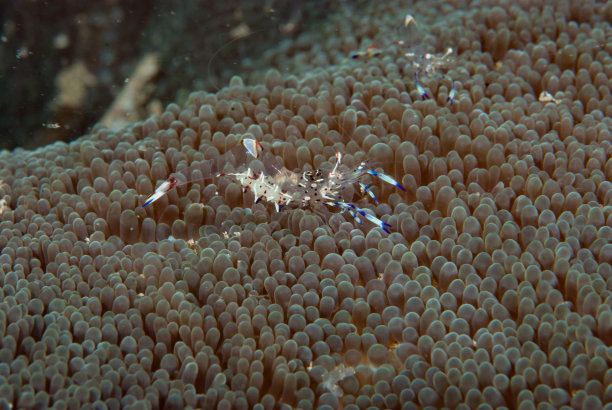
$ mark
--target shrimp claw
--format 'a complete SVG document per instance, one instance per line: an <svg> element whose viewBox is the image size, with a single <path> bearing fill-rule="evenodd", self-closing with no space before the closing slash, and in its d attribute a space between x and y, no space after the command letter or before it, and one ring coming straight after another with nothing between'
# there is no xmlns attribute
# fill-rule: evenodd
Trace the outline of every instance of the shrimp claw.
<svg viewBox="0 0 612 410"><path fill-rule="evenodd" d="M154 202L160 198L168 192L177 186L178 182L176 178L172 177L162 183L155 191L152 195L147 198L145 202L142 206L145 207L150 204Z"/></svg>

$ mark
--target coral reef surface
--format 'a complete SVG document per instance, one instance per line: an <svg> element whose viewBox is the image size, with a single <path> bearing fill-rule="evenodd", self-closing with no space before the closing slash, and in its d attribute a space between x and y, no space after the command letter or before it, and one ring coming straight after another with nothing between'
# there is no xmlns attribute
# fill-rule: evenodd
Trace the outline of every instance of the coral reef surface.
<svg viewBox="0 0 612 410"><path fill-rule="evenodd" d="M399 1L345 3L317 33L304 32L265 55L294 74L269 70L258 85L248 86L237 75L218 93L192 92L184 104L169 104L161 114L113 132L101 125L72 143L59 142L31 151L0 152L0 408L78 408L92 402L94 408L342 408L346 409L385 408L611 408L612 396L612 3L599 1L436 1L410 3ZM333 169L336 151L349 168L367 160L405 187L405 193L377 179L369 187L380 203L364 201L356 189L342 194L388 224L389 234L371 225L358 225L348 213L317 214L308 209L282 210L258 202L232 178L208 176L180 186L147 207L140 206L162 181L196 163L223 155L245 138L257 139L291 170ZM233 173L241 164L227 160L223 172ZM451 62L431 66L452 48ZM415 21L403 24L408 13Z"/></svg>

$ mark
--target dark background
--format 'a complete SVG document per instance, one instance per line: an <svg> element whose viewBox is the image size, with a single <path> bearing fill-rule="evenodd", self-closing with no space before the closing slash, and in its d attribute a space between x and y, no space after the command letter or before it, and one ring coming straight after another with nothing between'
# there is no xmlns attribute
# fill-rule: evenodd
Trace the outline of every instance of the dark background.
<svg viewBox="0 0 612 410"><path fill-rule="evenodd" d="M135 0L73 1L3 0L0 15L2 26L0 41L0 149L33 148L57 141L69 141L84 134L103 117L140 61L151 52L157 56L158 68L139 98L138 118L143 120L170 102L182 102L191 91L204 89L213 93L226 84L231 76L238 73L246 82L261 81L261 72L270 67L270 61L260 58L284 40L294 38L306 27L316 29L317 21L324 18L335 6L328 0L297 2L272 0L244 1L232 0L210 1L167 1L145 2Z"/></svg>

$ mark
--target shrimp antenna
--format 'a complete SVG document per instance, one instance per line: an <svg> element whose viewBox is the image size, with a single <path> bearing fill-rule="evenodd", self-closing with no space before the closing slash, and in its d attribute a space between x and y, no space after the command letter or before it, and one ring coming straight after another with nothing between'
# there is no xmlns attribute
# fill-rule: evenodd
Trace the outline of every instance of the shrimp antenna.
<svg viewBox="0 0 612 410"><path fill-rule="evenodd" d="M238 41L251 36L259 32L263 31L263 29L259 29L251 32L245 36L238 36L230 40L217 49L212 55L209 60L207 66L207 74L213 87L218 91L219 89L218 85L214 82L213 77L211 74L211 67L212 63L216 57L220 52L224 50L231 45Z"/></svg>

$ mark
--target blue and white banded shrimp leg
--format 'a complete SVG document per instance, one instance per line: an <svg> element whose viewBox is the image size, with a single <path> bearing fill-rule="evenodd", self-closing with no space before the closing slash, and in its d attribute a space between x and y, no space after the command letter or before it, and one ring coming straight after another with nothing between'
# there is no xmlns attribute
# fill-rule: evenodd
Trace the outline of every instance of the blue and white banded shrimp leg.
<svg viewBox="0 0 612 410"><path fill-rule="evenodd" d="M389 234L391 232L387 229L390 225L371 214L351 203L335 201L336 202L325 202L326 205L337 207L341 208L344 211L348 211L351 215L358 223L360 225L364 224L360 216L362 216L382 229Z"/></svg>
<svg viewBox="0 0 612 410"><path fill-rule="evenodd" d="M362 216L388 233L391 232L387 229L390 225L364 210L353 204L342 201L329 201L324 204L331 206L340 208L344 211L348 211L355 220L361 225L363 224ZM372 170L363 166L366 164L361 164L358 170L364 174L368 174L376 177L396 187L405 192L405 188L389 175ZM372 190L366 185L360 181L357 181L361 188L378 204L379 202ZM341 153L337 153L337 163L332 172L333 175L341 160ZM352 182L352 178L348 178L342 179L340 183Z"/></svg>

